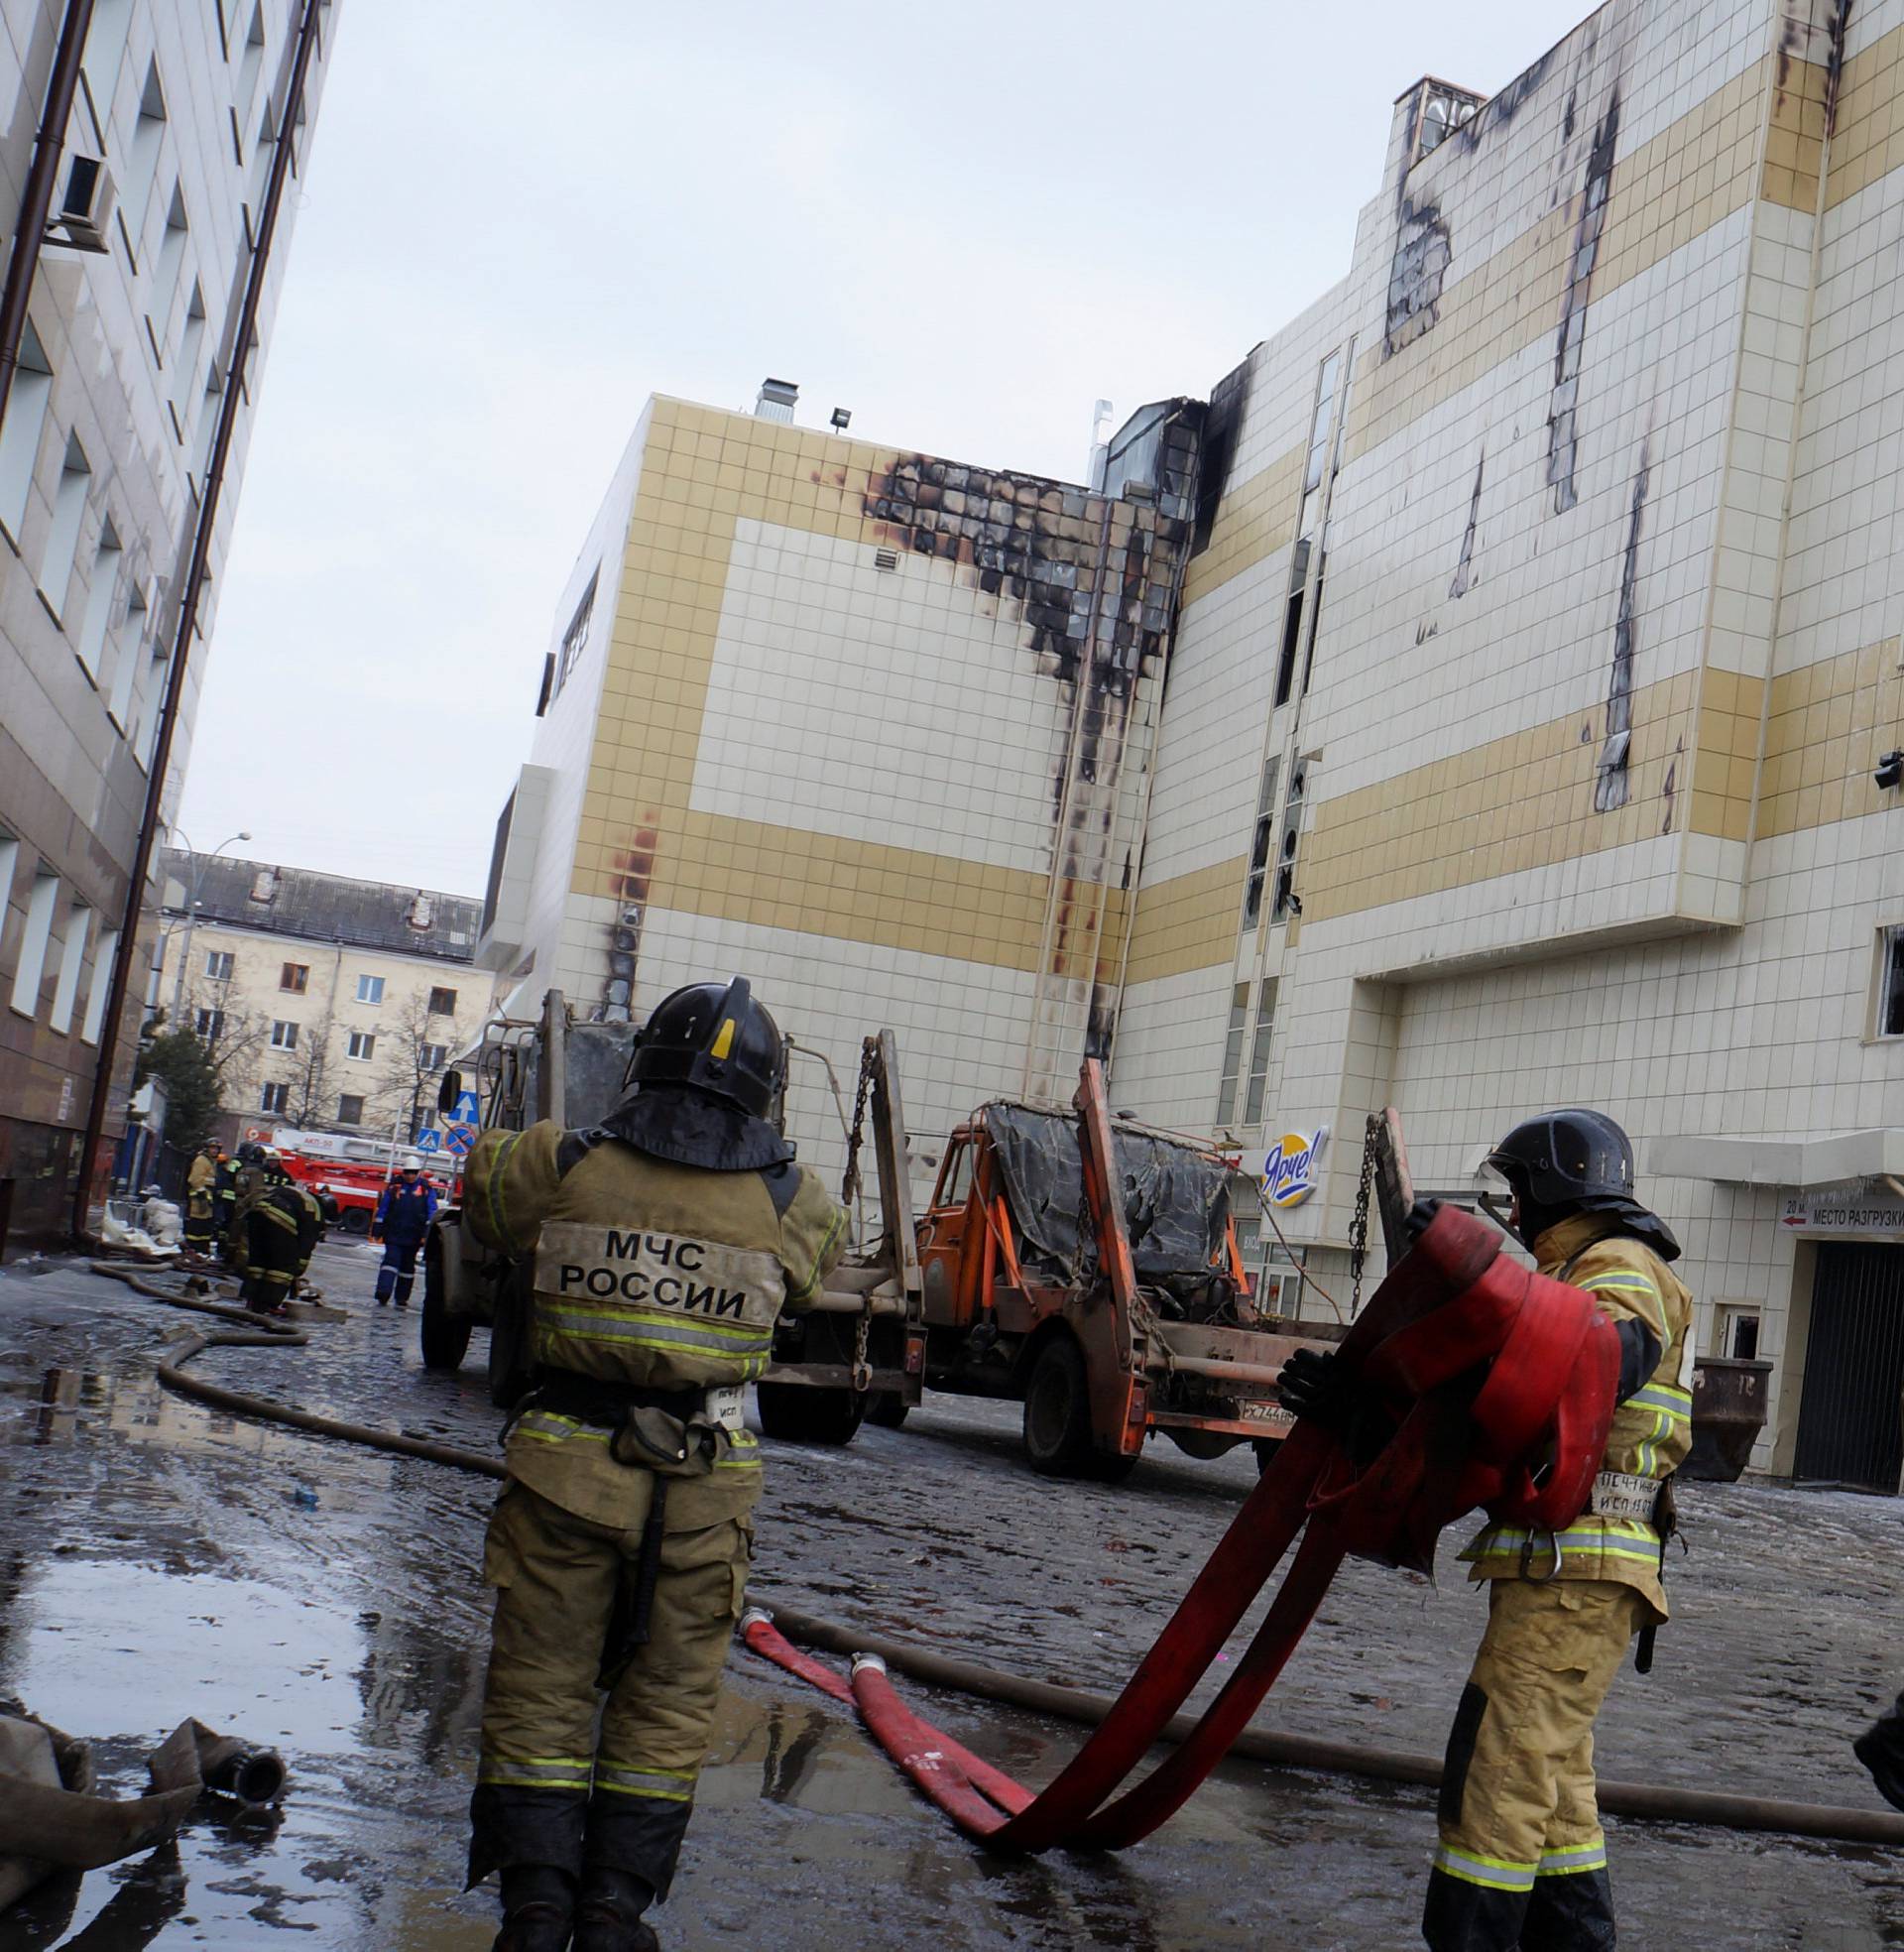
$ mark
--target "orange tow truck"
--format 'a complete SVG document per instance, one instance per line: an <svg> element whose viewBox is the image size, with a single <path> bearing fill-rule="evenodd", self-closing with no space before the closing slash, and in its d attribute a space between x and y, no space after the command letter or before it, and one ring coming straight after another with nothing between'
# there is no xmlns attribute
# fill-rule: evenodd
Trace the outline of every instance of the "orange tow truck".
<svg viewBox="0 0 1904 1952"><path fill-rule="evenodd" d="M1259 1314L1239 1252L1228 1200L1233 1163L1213 1149L1109 1114L1100 1063L1086 1059L1072 1114L1005 1099L986 1105L952 1134L918 1236L928 1386L946 1392L1023 1402L1023 1449L1040 1473L1119 1481L1130 1471L1151 1434L1162 1434L1192 1458L1210 1459L1248 1441L1261 1464L1292 1424L1275 1388L1282 1363L1296 1347L1334 1339L1306 1323L1301 1337L1277 1331Z"/></svg>

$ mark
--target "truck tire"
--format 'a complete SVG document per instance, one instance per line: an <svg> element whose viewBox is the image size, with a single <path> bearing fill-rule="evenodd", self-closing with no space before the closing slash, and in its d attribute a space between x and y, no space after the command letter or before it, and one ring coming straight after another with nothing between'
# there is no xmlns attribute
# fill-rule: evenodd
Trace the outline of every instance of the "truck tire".
<svg viewBox="0 0 1904 1952"><path fill-rule="evenodd" d="M902 1395L896 1392L885 1392L872 1397L866 1419L880 1427L896 1430L903 1425L910 1407Z"/></svg>
<svg viewBox="0 0 1904 1952"><path fill-rule="evenodd" d="M858 1432L869 1399L850 1391L764 1382L756 1386L763 1433L777 1440L835 1447L847 1446Z"/></svg>
<svg viewBox="0 0 1904 1952"><path fill-rule="evenodd" d="M345 1206L341 1212L338 1224L340 1231L349 1235L361 1237L368 1234L371 1215L368 1209L356 1206Z"/></svg>
<svg viewBox="0 0 1904 1952"><path fill-rule="evenodd" d="M1094 1476L1090 1404L1085 1360L1080 1347L1068 1333L1060 1333L1047 1342L1034 1361L1023 1400L1022 1444L1031 1467L1040 1474L1054 1476Z"/></svg>
<svg viewBox="0 0 1904 1952"><path fill-rule="evenodd" d="M432 1230L424 1245L423 1297L419 1325L420 1352L425 1369L452 1373L460 1368L466 1355L473 1322L468 1315L451 1315L446 1304L446 1284L442 1265L443 1249L440 1236Z"/></svg>

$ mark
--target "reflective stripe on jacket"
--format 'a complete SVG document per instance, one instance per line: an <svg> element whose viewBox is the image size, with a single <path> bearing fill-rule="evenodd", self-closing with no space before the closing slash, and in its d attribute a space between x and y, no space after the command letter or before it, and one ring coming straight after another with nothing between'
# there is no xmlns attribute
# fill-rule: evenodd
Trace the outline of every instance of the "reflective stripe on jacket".
<svg viewBox="0 0 1904 1952"><path fill-rule="evenodd" d="M1649 1381L1615 1410L1602 1469L1663 1482L1691 1450L1691 1394L1695 1348L1692 1294L1643 1243L1613 1231L1620 1224L1612 1215L1577 1214L1546 1231L1535 1244L1539 1271L1587 1291L1614 1321L1636 1317L1658 1338L1662 1354ZM1663 1622L1668 1611L1660 1574L1660 1538L1651 1524L1588 1514L1558 1534L1490 1525L1461 1553L1475 1579L1524 1576L1606 1580L1638 1588Z"/></svg>

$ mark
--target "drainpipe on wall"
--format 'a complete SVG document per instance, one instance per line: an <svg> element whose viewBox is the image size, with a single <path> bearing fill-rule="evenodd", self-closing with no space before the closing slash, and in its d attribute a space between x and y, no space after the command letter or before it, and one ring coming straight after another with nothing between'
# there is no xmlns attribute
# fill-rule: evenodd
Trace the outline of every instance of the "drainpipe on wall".
<svg viewBox="0 0 1904 1952"><path fill-rule="evenodd" d="M192 545L178 611L163 708L151 760L145 807L128 884L120 939L101 1029L98 1056L74 1193L71 1228L76 1238L85 1235L135 945L155 839L161 823L164 788L221 497L225 468L243 396L245 364L261 307L272 246L289 174L305 83L316 43L321 0L305 0L279 120L278 135L236 327L230 340L224 387L192 538Z"/></svg>
<svg viewBox="0 0 1904 1952"><path fill-rule="evenodd" d="M94 0L68 0L62 23L0 298L0 422L4 419L17 369L33 283L47 229L55 185L78 79Z"/></svg>

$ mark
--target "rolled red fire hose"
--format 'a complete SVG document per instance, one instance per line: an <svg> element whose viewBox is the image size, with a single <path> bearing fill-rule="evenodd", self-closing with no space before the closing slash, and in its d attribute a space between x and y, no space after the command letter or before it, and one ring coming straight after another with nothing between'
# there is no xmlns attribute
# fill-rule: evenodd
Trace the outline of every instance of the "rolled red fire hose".
<svg viewBox="0 0 1904 1952"><path fill-rule="evenodd" d="M1566 1524L1583 1506L1606 1441L1611 1411L1610 1327L1581 1294L1499 1259L1497 1237L1469 1216L1448 1207L1385 1281L1336 1353L1344 1375L1377 1400L1390 1431L1366 1463L1353 1458L1344 1435L1306 1418L1290 1432L1104 1722L1048 1788L1033 1796L921 1720L896 1694L880 1660L856 1656L849 1692L868 1729L907 1774L963 1831L999 1850L1034 1852L1065 1845L1119 1850L1141 1840L1183 1805L1231 1746L1284 1668L1347 1553L1426 1569L1441 1527L1479 1504L1527 1522ZM1119 1792L1214 1659L1300 1531L1303 1537L1290 1569L1243 1658L1185 1740L1145 1779ZM742 1625L748 1647L841 1699L840 1676L790 1647L762 1614ZM1537 1490L1524 1465L1530 1435L1558 1449ZM1486 1364L1485 1386L1464 1388Z"/></svg>

